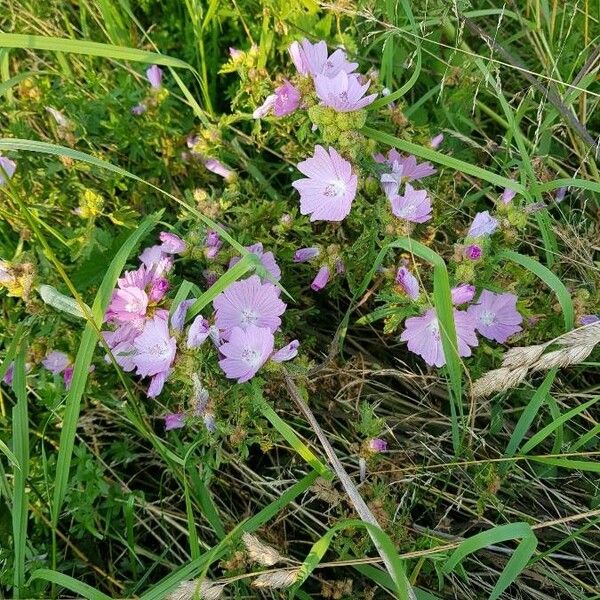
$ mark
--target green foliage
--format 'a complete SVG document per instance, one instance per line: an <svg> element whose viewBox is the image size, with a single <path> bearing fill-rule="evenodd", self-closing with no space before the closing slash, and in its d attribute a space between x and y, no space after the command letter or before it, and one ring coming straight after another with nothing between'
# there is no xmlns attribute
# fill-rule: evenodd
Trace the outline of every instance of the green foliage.
<svg viewBox="0 0 600 600"><path fill-rule="evenodd" d="M324 597L351 584L351 597L490 598L514 595L534 600L541 580L548 596L583 598L597 593L593 557L597 552L598 454L597 350L582 363L532 377L486 402L470 397L470 382L500 365L506 346L481 338L471 357L459 357L451 291L458 283L518 295L523 328L506 345L541 344L577 326L582 316L599 313L598 171L587 135L598 140L596 41L598 24L587 3L521 3L508 7L479 2L397 1L321 4L314 1L84 0L78 3L6 0L0 19L0 153L18 163L14 177L0 188L0 563L0 596L55 599L69 593L94 600L123 597L159 600L190 579L222 581L231 597L259 596L252 583L264 567L251 561L241 542L242 533L253 532L287 559L269 569L300 569L289 590L264 590L268 596ZM275 348L298 338L301 354L284 368L306 391L305 399L381 528L358 521L311 429L288 396L281 365L270 363L250 383L237 384L224 378L213 343L180 351L162 395L148 399L134 374L122 371L101 340L105 312L116 281L161 229L182 236L189 250L175 261L176 281L163 304L172 314L183 299L193 298L185 326L200 314L211 319L211 303L230 283L254 273L271 278L247 247L260 241L282 267L281 297L288 305ZM298 76L289 58L289 45L305 36L346 50L379 97L365 109L341 113L318 103L310 78ZM315 144L335 147L352 165L360 184L349 215L341 222L313 222L299 211L296 164L312 155ZM430 195L434 214L426 224L409 224L394 217L378 182L386 168L371 158L392 148L433 164L438 172L413 184ZM407 320L436 309L446 367L430 369L397 339ZM307 104L286 117L252 118L252 113L286 78L299 87ZM75 368L71 387L40 364L52 349L67 353ZM497 232L473 241L466 233L475 213L487 210L500 221ZM403 264L418 278L421 294L414 302L394 278ZM195 413L198 380L210 390L209 407L214 429ZM144 72L152 63L163 66L163 87L151 90ZM317 294L309 286L322 265L331 271L328 286ZM297 248L319 247L319 257L303 265L293 261ZM214 229L225 243L214 258L206 251L206 235ZM186 428L164 431L164 416L185 412ZM231 170L225 179L205 167L210 158ZM466 246L480 243L482 258L466 261ZM389 451L377 452L368 445L375 437L386 441ZM507 206L498 198L505 187L518 193ZM443 131L444 143L433 149L430 139Z"/></svg>

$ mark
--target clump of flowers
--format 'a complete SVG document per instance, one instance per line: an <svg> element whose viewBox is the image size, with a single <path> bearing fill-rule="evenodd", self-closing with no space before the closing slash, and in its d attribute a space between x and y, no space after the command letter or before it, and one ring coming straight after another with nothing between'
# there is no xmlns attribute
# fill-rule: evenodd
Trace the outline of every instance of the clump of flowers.
<svg viewBox="0 0 600 600"><path fill-rule="evenodd" d="M299 343L295 340L276 351L276 337L280 337L281 318L286 309L286 303L281 300L279 287L255 274L232 283L213 299L211 315L205 316L194 311L195 298L185 299L174 305L168 293L173 286L173 269L175 256L195 256L191 243L170 232L161 232L159 244L145 249L139 256L141 265L135 270L125 272L113 293L105 318L111 328L103 333L104 340L118 364L126 371L134 371L138 376L149 380L147 395L153 399L161 393L165 384L171 380L186 388L193 382L191 408L186 412L169 413L164 424L167 430L183 426L189 418L201 417L208 430L214 429L214 416L209 405L209 393L202 382L201 372L207 372L210 382L219 376L241 383L250 381L267 362L279 363L296 357ZM261 243L248 247L266 274L275 281L280 278L281 271L273 254L264 250ZM208 231L204 241L215 247L214 232ZM231 259L230 268L238 261Z"/></svg>

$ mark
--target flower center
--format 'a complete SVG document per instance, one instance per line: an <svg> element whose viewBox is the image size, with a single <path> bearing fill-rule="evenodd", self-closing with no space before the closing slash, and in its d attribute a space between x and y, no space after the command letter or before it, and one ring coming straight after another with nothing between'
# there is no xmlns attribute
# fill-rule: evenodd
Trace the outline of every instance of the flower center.
<svg viewBox="0 0 600 600"><path fill-rule="evenodd" d="M260 362L261 355L258 351L252 348L247 347L242 350L242 360L250 366L254 368L258 366Z"/></svg>
<svg viewBox="0 0 600 600"><path fill-rule="evenodd" d="M163 358L167 357L169 353L169 349L167 345L163 343L157 343L148 349L148 353L159 358Z"/></svg>
<svg viewBox="0 0 600 600"><path fill-rule="evenodd" d="M240 321L243 326L250 325L256 323L257 319L257 314L252 310L247 308L242 310L240 316Z"/></svg>
<svg viewBox="0 0 600 600"><path fill-rule="evenodd" d="M332 181L326 186L324 191L324 195L328 197L337 197L343 195L346 191L346 185L341 179L337 179Z"/></svg>
<svg viewBox="0 0 600 600"><path fill-rule="evenodd" d="M492 312L488 310L483 310L479 317L480 322L484 325L488 326L493 324L495 320L495 314Z"/></svg>

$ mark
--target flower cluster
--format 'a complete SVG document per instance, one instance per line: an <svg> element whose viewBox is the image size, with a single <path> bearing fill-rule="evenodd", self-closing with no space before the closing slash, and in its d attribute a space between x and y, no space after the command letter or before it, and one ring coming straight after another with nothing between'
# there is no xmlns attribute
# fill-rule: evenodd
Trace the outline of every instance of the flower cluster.
<svg viewBox="0 0 600 600"><path fill-rule="evenodd" d="M503 344L513 335L522 330L521 325L523 318L516 308L517 296L509 293L496 293L483 289L476 303L470 304L466 310L461 310L455 307L471 303L475 296L476 290L474 286L467 284L460 284L451 290L451 299L454 306L453 314L457 338L459 356L466 357L471 356L471 348L478 346L477 332L485 338ZM443 351L441 326L435 308L427 308L421 316L406 319L405 328L400 337L400 341L405 341L409 350L422 357L429 366L441 367L447 362ZM413 301L418 301L420 297L420 290L417 278L404 266L397 271L396 282L402 291Z"/></svg>
<svg viewBox="0 0 600 600"><path fill-rule="evenodd" d="M296 340L275 351L275 335L279 332L286 305L280 298L280 288L272 282L264 280L257 274L232 283L213 299L213 313L209 318L192 311L196 299L185 299L176 305L167 297L175 255L188 255L191 251L189 243L173 233L162 232L160 236L161 244L146 248L139 256L141 264L136 270L127 271L118 281L105 316L105 322L113 327L103 333L103 338L118 364L126 371L133 371L142 378L149 378L148 397L157 397L173 373L182 365L178 377L197 379L201 363L213 357L226 378L242 383L251 379L268 360L277 363L295 358L300 343ZM282 274L272 252L264 252L262 244L258 243L248 248L258 259L266 277L278 280ZM194 416L202 416L210 430L211 419L206 400L194 402ZM185 414L171 413L165 422L168 430L185 424ZM220 246L216 232L208 231L205 242L208 249ZM208 351L200 355L195 352L209 339L212 343ZM194 397L204 396L204 388L196 383ZM231 267L240 259L231 259ZM205 406L200 412L198 406Z"/></svg>

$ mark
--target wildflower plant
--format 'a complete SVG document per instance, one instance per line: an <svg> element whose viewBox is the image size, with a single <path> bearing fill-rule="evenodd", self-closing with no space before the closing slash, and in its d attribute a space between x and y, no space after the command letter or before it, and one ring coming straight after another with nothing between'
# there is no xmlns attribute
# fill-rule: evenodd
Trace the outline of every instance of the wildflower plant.
<svg viewBox="0 0 600 600"><path fill-rule="evenodd" d="M308 577L325 548L336 557L324 564L355 576L355 588L373 596L373 584L405 599L433 594L487 596L490 577L469 586L449 576L469 550L519 543L490 597L498 598L518 575L544 578L548 568L558 574L547 586L562 597L555 580L565 576L567 594L597 582L586 573L570 531L569 553L546 543L538 530L551 526L557 536L575 506L574 521L595 516L588 511L594 481L574 482L572 496L565 490L550 494L551 483L566 467L597 472L592 460L568 453L592 452L597 435L593 371L598 343L597 227L586 218L598 192L595 147L578 136L594 123L593 63L587 11L374 3L89 3L47 23L54 40L39 35L45 9L31 4L36 29L23 26L29 10L9 0L10 14L28 36L0 33L1 91L7 135L0 141L0 319L4 326L0 428L8 441L0 444L14 553L1 554L0 585L17 598L56 595L49 584L92 595L96 586L116 596L220 597L244 579L254 588L299 594L304 584L313 595L351 595L352 579L330 581ZM537 62L506 74L502 25L515 31L506 47L533 39ZM41 73L34 53L61 48L60 58ZM561 36L570 19L584 32L572 47ZM482 531L462 544L447 544L447 535L466 537L465 521ZM561 47L561 57L577 56L567 70L545 48ZM87 40L60 40L62 24ZM519 77L537 75L526 92L514 83ZM366 558L378 566L349 571ZM88 32L110 43L87 44ZM472 32L494 25L498 36ZM467 50L466 41L481 43L478 52Z"/></svg>

